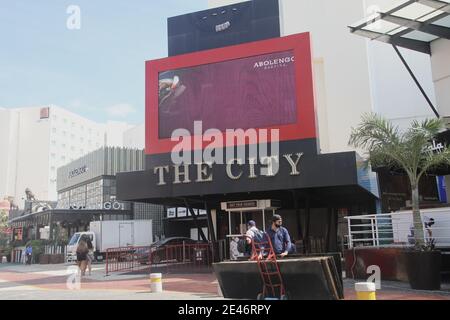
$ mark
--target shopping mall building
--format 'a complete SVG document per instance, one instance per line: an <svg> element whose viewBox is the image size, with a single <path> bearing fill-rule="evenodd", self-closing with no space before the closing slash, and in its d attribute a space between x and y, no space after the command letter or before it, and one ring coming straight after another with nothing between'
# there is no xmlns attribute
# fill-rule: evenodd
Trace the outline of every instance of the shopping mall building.
<svg viewBox="0 0 450 320"><path fill-rule="evenodd" d="M158 240L164 233L163 227L164 207L148 203L122 202L117 199L116 176L118 172L136 171L144 169L144 150L110 147L104 147L90 153L59 168L57 174L58 201L53 202L36 199L25 201L25 210L10 211L10 225L13 229L13 238L17 240L55 238L56 236L53 230L58 229L60 233L59 238L70 238L74 233L89 230L90 222L95 221L128 220L152 220L154 240Z"/></svg>
<svg viewBox="0 0 450 320"><path fill-rule="evenodd" d="M146 62L146 145L144 170L117 174L117 199L121 201L143 202L163 205L170 208L186 208L181 218L168 211L167 233L186 236L195 227L202 238L227 245L229 238L243 233L247 220L255 220L260 228L268 227L273 213L281 215L300 251L313 253L334 252L343 249L347 230L344 216L375 213L407 206L408 194L406 181L398 181L399 187L391 189L390 179L397 179L386 172L386 188L381 188L376 175L363 162L361 150L352 150L348 145L351 128L357 126L363 113L376 111L404 126L412 119L434 117L434 112L421 102L423 97L414 85L405 85L403 93L396 93L390 101L382 87L411 79L393 52L379 55L386 48L369 46L366 42L350 33L347 26L365 13L360 1L255 0L246 2L226 1L210 1L211 6L226 5L168 19L169 57ZM422 198L437 205L443 202L434 177L429 177L422 188ZM426 69L427 57L412 55L415 63L432 88L432 74ZM244 135L227 136L228 129L240 133ZM222 250L222 259L227 257L227 250Z"/></svg>

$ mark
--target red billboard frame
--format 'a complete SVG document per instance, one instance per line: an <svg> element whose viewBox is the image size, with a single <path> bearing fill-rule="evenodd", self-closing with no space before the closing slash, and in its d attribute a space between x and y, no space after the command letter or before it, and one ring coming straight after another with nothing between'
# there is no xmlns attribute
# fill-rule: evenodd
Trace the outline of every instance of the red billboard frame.
<svg viewBox="0 0 450 320"><path fill-rule="evenodd" d="M159 73L179 69L261 55L293 50L295 59L295 63L297 111L297 121L293 124L255 129L280 129L280 141L287 141L308 139L317 137L314 95L313 72L310 33L302 33L289 36L239 45L170 57L146 62L146 82L145 86L146 102L146 114L145 118L146 128L146 151L147 155L170 153L178 143L167 139L159 139L159 113L158 97ZM211 142L204 142L202 147L205 148ZM192 142L193 147L195 136L191 136Z"/></svg>

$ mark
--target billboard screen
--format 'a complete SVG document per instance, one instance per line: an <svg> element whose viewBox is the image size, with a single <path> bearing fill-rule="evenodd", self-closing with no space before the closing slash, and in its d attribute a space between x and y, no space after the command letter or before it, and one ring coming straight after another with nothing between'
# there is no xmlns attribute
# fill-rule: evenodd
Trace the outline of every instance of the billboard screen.
<svg viewBox="0 0 450 320"><path fill-rule="evenodd" d="M172 151L177 142L170 139L176 129L186 129L194 142L195 137L194 122L202 121L202 134L209 129L218 129L221 133L227 130L248 129L278 129L280 141L289 141L316 138L315 116L310 39L309 33L295 35L222 48L197 52L146 62L146 154L164 154ZM207 147L206 141L202 147Z"/></svg>
<svg viewBox="0 0 450 320"><path fill-rule="evenodd" d="M194 121L203 121L203 130L218 129L223 132L229 129L237 129L260 128L292 124L297 121L297 112L295 88L295 63L294 52L290 50L262 55L164 72L159 74L159 138L170 138L174 130L182 128L194 133Z"/></svg>

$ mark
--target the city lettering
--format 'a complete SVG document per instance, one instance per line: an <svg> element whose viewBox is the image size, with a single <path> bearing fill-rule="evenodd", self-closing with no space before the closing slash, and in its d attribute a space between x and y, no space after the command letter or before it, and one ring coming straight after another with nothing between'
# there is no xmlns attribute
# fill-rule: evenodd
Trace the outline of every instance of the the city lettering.
<svg viewBox="0 0 450 320"><path fill-rule="evenodd" d="M172 171L173 175L173 184L187 184L192 182L190 172L192 166L196 167L195 183L204 183L214 181L213 170L213 163L201 163L199 164L192 165L186 164L182 165L160 166L154 167L153 173L157 176L158 182L157 186L162 186L167 185L167 177ZM255 179L260 176L273 177L277 175L279 171L280 160L278 156L262 157L260 162L265 166L261 168L259 174L256 169L257 162L257 158L249 158L247 165L240 159L236 158L229 161L224 167L228 178L234 180L240 180L246 171L248 179ZM290 176L296 176L300 175L300 161L304 154L302 153L298 153L294 154L287 154L283 155L282 160L290 166ZM247 166L247 170L244 170L244 166Z"/></svg>

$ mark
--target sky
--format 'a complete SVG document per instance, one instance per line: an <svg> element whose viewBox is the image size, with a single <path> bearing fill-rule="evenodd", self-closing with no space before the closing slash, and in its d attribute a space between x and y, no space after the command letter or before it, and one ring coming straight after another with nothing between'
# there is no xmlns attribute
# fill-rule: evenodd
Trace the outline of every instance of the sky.
<svg viewBox="0 0 450 320"><path fill-rule="evenodd" d="M0 108L10 108L49 105L57 105L87 118L98 122L115 121L125 121L131 124L140 124L144 122L144 61L167 56L167 18L200 10L207 9L207 0L132 0L13 0L0 0ZM76 12L70 10L73 4L80 9L79 29L69 29L67 25L77 28Z"/></svg>

